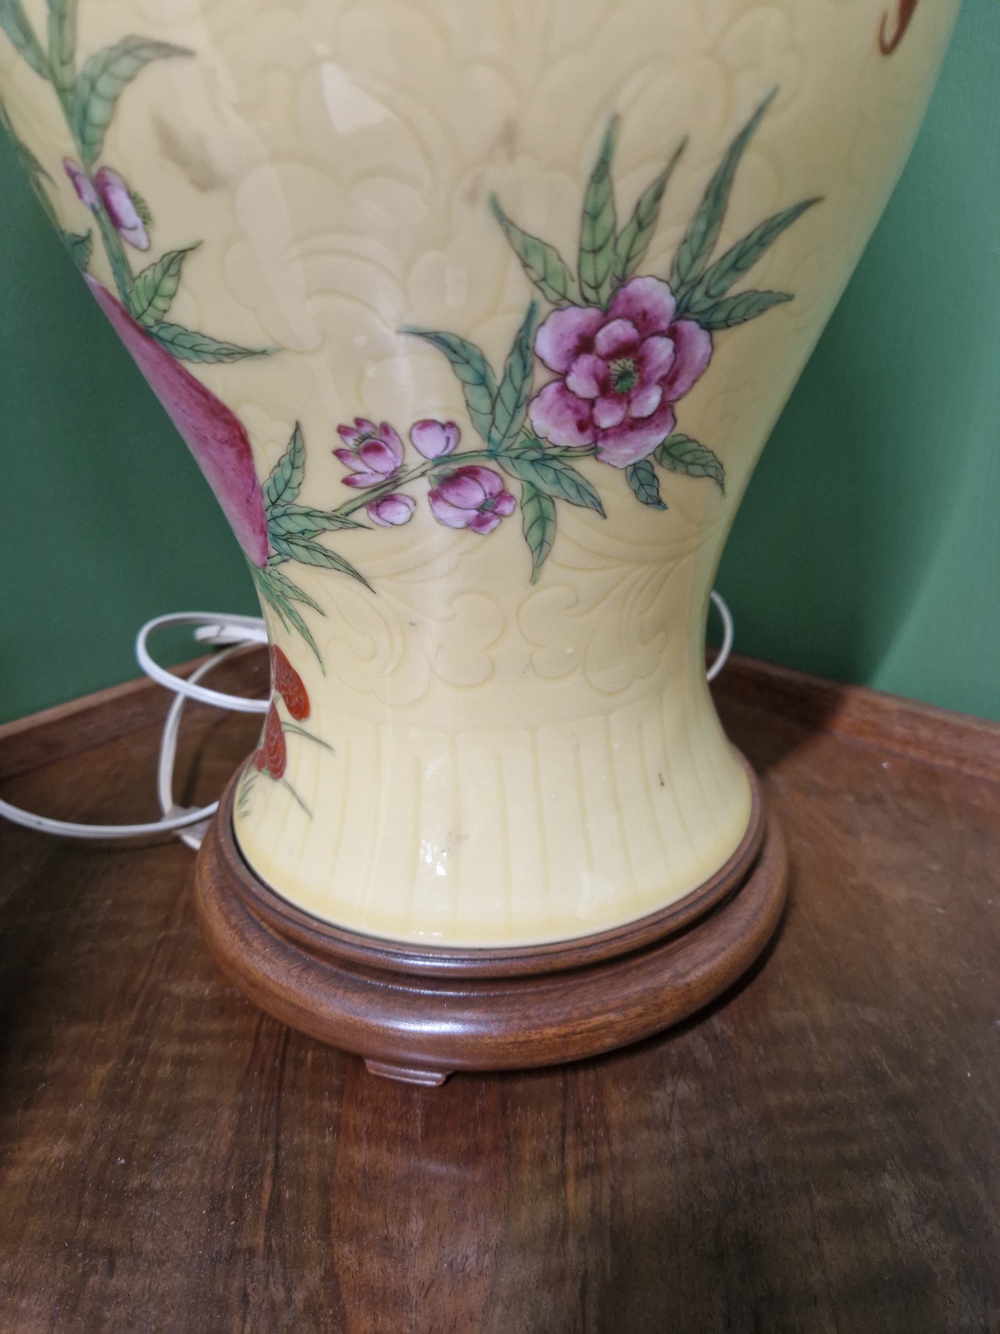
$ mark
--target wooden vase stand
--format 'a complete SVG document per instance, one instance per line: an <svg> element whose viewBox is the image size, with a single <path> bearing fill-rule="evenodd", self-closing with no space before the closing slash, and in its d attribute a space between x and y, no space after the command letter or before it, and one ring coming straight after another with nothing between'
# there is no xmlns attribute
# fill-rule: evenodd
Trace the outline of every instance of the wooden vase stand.
<svg viewBox="0 0 1000 1334"><path fill-rule="evenodd" d="M283 1022L337 1048L363 1056L370 1072L417 1085L440 1086L451 1073L549 1066L596 1055L639 1041L688 1017L731 987L759 956L779 924L787 890L787 856L780 826L765 811L759 782L747 764L753 794L750 824L731 860L695 891L662 911L601 934L541 946L492 950L418 947L345 931L302 912L265 885L244 861L233 832L233 801L239 774L229 783L198 857L194 898L201 931L218 964L252 1001Z"/></svg>

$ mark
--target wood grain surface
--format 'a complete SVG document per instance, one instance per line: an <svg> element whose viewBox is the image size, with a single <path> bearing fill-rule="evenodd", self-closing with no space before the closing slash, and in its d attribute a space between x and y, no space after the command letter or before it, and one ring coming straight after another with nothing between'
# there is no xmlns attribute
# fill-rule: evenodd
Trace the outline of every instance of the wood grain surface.
<svg viewBox="0 0 1000 1334"><path fill-rule="evenodd" d="M719 693L726 728L756 766L789 839L792 891L781 933L747 980L694 1022L616 1054L552 1071L455 1077L441 1089L421 1090L371 1078L361 1063L267 1019L221 979L198 937L191 898L193 854L176 842L123 850L79 847L0 825L0 1007L0 1331L351 1331L515 1332L812 1331L997 1331L1000 1322L1000 785L793 720L783 685L773 712L760 688L744 703L733 688ZM96 820L148 818L154 811L155 725L0 784L0 795L49 814ZM187 801L214 796L253 740L254 720L196 711L181 751ZM965 721L950 720L959 752Z"/></svg>

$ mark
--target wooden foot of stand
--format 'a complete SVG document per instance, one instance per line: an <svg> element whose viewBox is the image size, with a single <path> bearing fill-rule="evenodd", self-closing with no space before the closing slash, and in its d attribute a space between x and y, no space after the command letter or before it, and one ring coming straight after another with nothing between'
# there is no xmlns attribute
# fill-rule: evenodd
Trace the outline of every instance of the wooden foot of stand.
<svg viewBox="0 0 1000 1334"><path fill-rule="evenodd" d="M739 978L759 956L778 925L787 892L787 860L783 836L772 815L765 817L759 783L750 769L754 808L746 836L731 860L698 890L664 911L600 935L539 947L495 951L425 949L350 933L328 925L292 907L261 882L243 860L232 833L233 779L199 853L195 892L198 917L205 940L222 969L256 1004L282 1021L322 1041L364 1057L371 1073L414 1084L438 1086L453 1072L525 1068L569 1062L628 1045L683 1020L716 998Z"/></svg>

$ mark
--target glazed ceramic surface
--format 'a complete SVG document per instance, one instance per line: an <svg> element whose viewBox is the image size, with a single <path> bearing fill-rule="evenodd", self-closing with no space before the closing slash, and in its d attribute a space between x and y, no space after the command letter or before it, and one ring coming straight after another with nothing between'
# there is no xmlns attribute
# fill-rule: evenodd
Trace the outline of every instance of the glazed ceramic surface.
<svg viewBox="0 0 1000 1334"><path fill-rule="evenodd" d="M203 467L248 558L273 640L274 696L262 741L239 786L235 832L248 863L278 892L313 914L361 932L446 945L522 945L593 933L656 911L690 892L729 859L748 825L748 781L718 722L705 684L702 648L709 592L727 530L765 438L870 234L911 146L959 0L772 0L78 0L0 0L0 91L27 167L92 290Z"/></svg>

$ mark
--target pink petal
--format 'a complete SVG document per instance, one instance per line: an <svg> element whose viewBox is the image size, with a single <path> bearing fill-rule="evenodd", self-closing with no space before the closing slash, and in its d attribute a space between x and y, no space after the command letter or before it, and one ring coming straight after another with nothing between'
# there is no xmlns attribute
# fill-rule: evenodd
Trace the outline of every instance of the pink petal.
<svg viewBox="0 0 1000 1334"><path fill-rule="evenodd" d="M356 472L341 479L343 484L353 488L363 489L384 483L387 479L384 474L362 470Z"/></svg>
<svg viewBox="0 0 1000 1334"><path fill-rule="evenodd" d="M98 195L90 181L78 165L69 158L63 158L63 166L66 173L74 187L79 199L87 206L93 208L98 204Z"/></svg>
<svg viewBox="0 0 1000 1334"><path fill-rule="evenodd" d="M618 468L623 468L645 457L671 433L675 424L675 416L670 404L664 401L655 415L645 419L627 418L620 426L601 434L597 456L600 460Z"/></svg>
<svg viewBox="0 0 1000 1334"><path fill-rule="evenodd" d="M492 478L499 482L498 478L487 469L466 465L440 480L437 487L439 494L451 504L462 509L475 510L495 492L487 489L484 483L485 479ZM496 489L502 489L502 482Z"/></svg>
<svg viewBox="0 0 1000 1334"><path fill-rule="evenodd" d="M475 511L469 509L456 507L447 501L437 489L431 489L428 495L429 505L436 520L443 525L453 529L460 529L468 526L470 521L475 515Z"/></svg>
<svg viewBox="0 0 1000 1334"><path fill-rule="evenodd" d="M337 449L332 451L337 459L345 466L350 468L353 472L358 466L356 455L349 449Z"/></svg>
<svg viewBox="0 0 1000 1334"><path fill-rule="evenodd" d="M628 406L628 400L624 395L614 394L609 394L598 399L594 406L593 416L594 424L602 431L611 428L616 427L625 419Z"/></svg>
<svg viewBox="0 0 1000 1334"><path fill-rule="evenodd" d="M432 419L425 419L415 423L410 431L410 438L414 446L423 457L432 459L444 456L453 452L460 440L460 430L454 422L443 423Z"/></svg>
<svg viewBox="0 0 1000 1334"><path fill-rule="evenodd" d="M363 438L369 438L378 436L378 431L374 423L362 418L355 418L354 427L342 424L337 427L338 432L344 440L346 444L353 447Z"/></svg>
<svg viewBox="0 0 1000 1334"><path fill-rule="evenodd" d="M149 240L143 223L137 212L126 184L120 175L108 168L101 168L95 176L95 186L115 227L126 240L139 250L148 250Z"/></svg>
<svg viewBox="0 0 1000 1334"><path fill-rule="evenodd" d="M380 474L383 479L393 473L401 461L390 446L381 439L367 441L361 445L357 452L359 458L364 467L376 474Z"/></svg>
<svg viewBox="0 0 1000 1334"><path fill-rule="evenodd" d="M415 501L409 496L402 494L393 494L366 506L368 517L379 526L399 526L408 522L415 511Z"/></svg>
<svg viewBox="0 0 1000 1334"><path fill-rule="evenodd" d="M268 558L267 526L250 444L244 427L234 414L161 345L148 335L100 283L86 275L89 288L193 454L222 507L247 558L258 567L266 566Z"/></svg>
<svg viewBox="0 0 1000 1334"><path fill-rule="evenodd" d="M608 378L608 369L604 360L593 354L583 354L575 360L566 378L566 387L576 396L590 400L598 398L607 388Z"/></svg>
<svg viewBox="0 0 1000 1334"><path fill-rule="evenodd" d="M675 360L675 348L672 338L663 336L654 336L645 340L638 349L634 357L640 372L640 386L646 386L658 383L668 374Z"/></svg>
<svg viewBox="0 0 1000 1334"><path fill-rule="evenodd" d="M608 314L614 319L626 319L634 324L643 339L655 334L664 334L668 331L676 309L676 302L668 284L653 277L643 277L634 279L621 288L610 304Z"/></svg>
<svg viewBox="0 0 1000 1334"><path fill-rule="evenodd" d="M474 515L467 525L469 529L479 534L484 535L494 530L500 524L500 518L496 512L482 512Z"/></svg>
<svg viewBox="0 0 1000 1334"><path fill-rule="evenodd" d="M394 467L400 466L404 459L405 452L403 443L398 434L389 423L383 422L379 430L379 437L390 451L394 459Z"/></svg>
<svg viewBox="0 0 1000 1334"><path fill-rule="evenodd" d="M646 418L652 415L659 407L663 398L663 392L660 384L640 385L628 395L628 415L634 418Z"/></svg>
<svg viewBox="0 0 1000 1334"><path fill-rule="evenodd" d="M711 359L713 348L711 335L694 322L681 320L671 326L670 335L675 347L675 358L672 368L662 384L665 396L672 402L677 401L689 391L707 368Z"/></svg>
<svg viewBox="0 0 1000 1334"><path fill-rule="evenodd" d="M493 513L502 517L506 517L513 513L517 503L515 497L506 491L502 491L496 498Z"/></svg>
<svg viewBox="0 0 1000 1334"><path fill-rule="evenodd" d="M554 381L542 389L529 405L529 415L533 428L541 437L558 446L567 447L583 447L593 444L596 438L592 417L592 404L572 394L563 381Z"/></svg>
<svg viewBox="0 0 1000 1334"><path fill-rule="evenodd" d="M595 351L606 360L633 354L639 346L641 341L636 326L628 319L616 319L608 322L599 332L594 341Z"/></svg>
<svg viewBox="0 0 1000 1334"><path fill-rule="evenodd" d="M597 308L571 306L555 310L540 327L535 342L535 352L545 365L559 374L566 374L577 357L592 350L594 337L606 319L605 314Z"/></svg>

